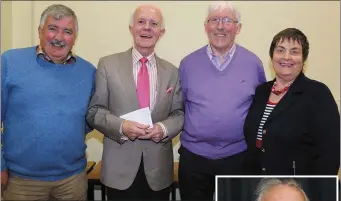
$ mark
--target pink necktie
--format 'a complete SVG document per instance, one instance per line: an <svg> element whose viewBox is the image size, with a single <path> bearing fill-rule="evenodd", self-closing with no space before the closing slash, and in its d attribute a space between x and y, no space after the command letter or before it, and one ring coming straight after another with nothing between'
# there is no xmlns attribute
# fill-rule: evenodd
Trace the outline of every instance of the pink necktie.
<svg viewBox="0 0 341 201"><path fill-rule="evenodd" d="M149 107L150 105L150 94L149 81L149 77L147 68L146 63L148 60L148 59L144 57L140 59L140 60L142 64L140 69L138 73L137 84L137 94L140 107L141 108Z"/></svg>

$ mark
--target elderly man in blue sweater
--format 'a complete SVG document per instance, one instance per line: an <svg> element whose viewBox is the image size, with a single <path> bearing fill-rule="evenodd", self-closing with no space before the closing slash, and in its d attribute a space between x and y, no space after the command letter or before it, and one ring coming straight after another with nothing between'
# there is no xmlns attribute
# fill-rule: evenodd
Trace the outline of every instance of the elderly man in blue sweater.
<svg viewBox="0 0 341 201"><path fill-rule="evenodd" d="M94 77L96 69L93 65L81 58L74 55L71 51L77 36L78 27L76 14L71 9L63 5L51 5L42 13L39 28L40 45L26 48L9 50L1 55L1 121L4 127L2 136L1 163L1 181L4 200L47 200L51 199L64 200L86 200L87 190L85 139L85 134L90 131L85 119L87 108L93 89Z"/></svg>

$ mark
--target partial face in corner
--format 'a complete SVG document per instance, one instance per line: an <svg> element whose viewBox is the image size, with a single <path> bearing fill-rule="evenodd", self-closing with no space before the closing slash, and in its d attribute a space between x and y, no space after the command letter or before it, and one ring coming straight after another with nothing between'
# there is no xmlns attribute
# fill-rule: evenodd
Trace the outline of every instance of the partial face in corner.
<svg viewBox="0 0 341 201"><path fill-rule="evenodd" d="M271 188L267 191L265 192L263 197L261 201L305 201L304 195L297 189L293 187L286 185L278 185Z"/></svg>
<svg viewBox="0 0 341 201"><path fill-rule="evenodd" d="M157 7L150 5L144 5L137 8L134 13L133 17L133 21L129 28L134 40L134 46L138 51L143 52L153 52L156 44L161 36L164 34L165 30L166 29L162 28L163 18L161 12Z"/></svg>

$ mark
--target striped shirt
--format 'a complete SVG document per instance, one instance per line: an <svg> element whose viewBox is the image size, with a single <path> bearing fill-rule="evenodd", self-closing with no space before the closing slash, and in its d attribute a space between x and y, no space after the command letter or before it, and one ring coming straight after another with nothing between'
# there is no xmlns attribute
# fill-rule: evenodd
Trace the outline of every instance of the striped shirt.
<svg viewBox="0 0 341 201"><path fill-rule="evenodd" d="M219 57L215 55L212 49L211 45L208 45L206 50L207 54L209 57L211 61L214 65L219 71L223 71L228 65L231 61L235 52L236 48L236 46L234 43L233 45L229 51L224 57L224 60L221 64Z"/></svg>
<svg viewBox="0 0 341 201"><path fill-rule="evenodd" d="M155 103L157 92L157 74L156 61L154 52L146 58L149 60L146 63L147 68L149 76L150 96L150 110L153 110ZM133 75L136 86L137 86L138 73L141 67L142 64L143 63L139 60L144 57L134 48L132 49L133 65Z"/></svg>
<svg viewBox="0 0 341 201"><path fill-rule="evenodd" d="M152 111L154 108L156 100L157 90L157 69L156 64L155 53L153 52L152 54L147 57L148 62L147 60L146 64L149 76L150 97L150 110ZM137 88L138 73L141 67L142 63L140 59L144 57L133 47L132 51L133 67L133 73L134 81ZM165 138L167 135L167 128L160 122L156 123L162 128ZM123 135L122 128L123 123L122 122L119 132ZM121 139L124 140L128 140L127 136L122 136Z"/></svg>
<svg viewBox="0 0 341 201"><path fill-rule="evenodd" d="M263 131L263 127L268 118L275 107L277 103L273 103L268 100L268 102L266 106L265 110L261 119L261 121L258 128L256 143L256 147L261 148L262 148L262 141Z"/></svg>

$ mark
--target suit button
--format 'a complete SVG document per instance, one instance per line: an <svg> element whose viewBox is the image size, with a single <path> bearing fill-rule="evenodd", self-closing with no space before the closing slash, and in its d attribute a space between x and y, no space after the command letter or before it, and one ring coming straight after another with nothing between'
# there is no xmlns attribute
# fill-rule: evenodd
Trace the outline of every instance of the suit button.
<svg viewBox="0 0 341 201"><path fill-rule="evenodd" d="M265 172L266 170L266 168L262 168L262 171Z"/></svg>
<svg viewBox="0 0 341 201"><path fill-rule="evenodd" d="M266 149L262 148L262 152L265 152L265 150Z"/></svg>
<svg viewBox="0 0 341 201"><path fill-rule="evenodd" d="M266 134L266 130L263 130L263 134L265 135Z"/></svg>

